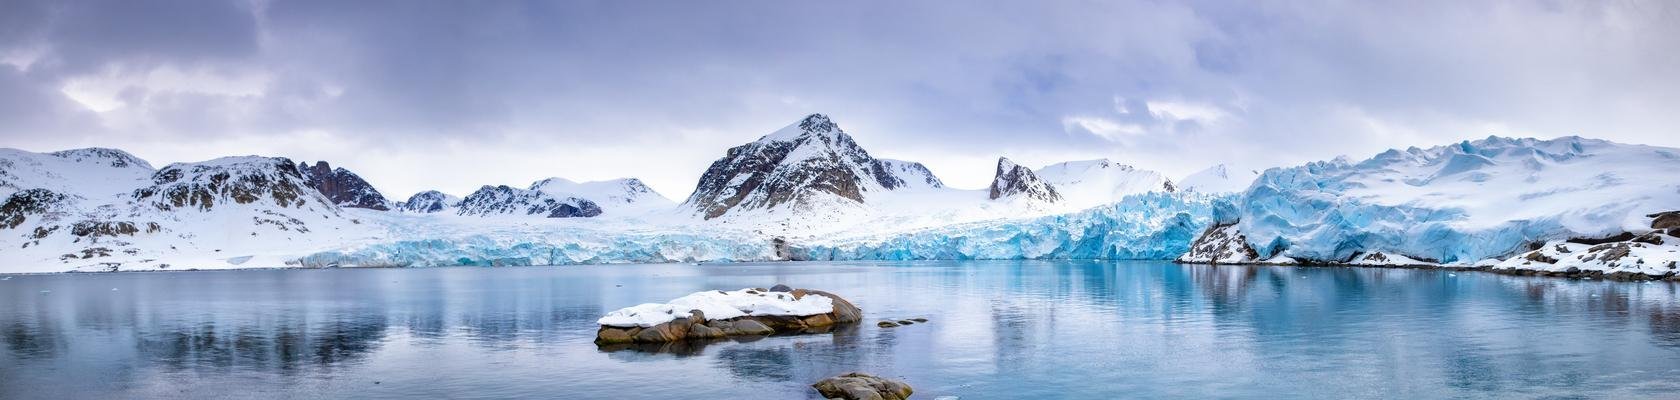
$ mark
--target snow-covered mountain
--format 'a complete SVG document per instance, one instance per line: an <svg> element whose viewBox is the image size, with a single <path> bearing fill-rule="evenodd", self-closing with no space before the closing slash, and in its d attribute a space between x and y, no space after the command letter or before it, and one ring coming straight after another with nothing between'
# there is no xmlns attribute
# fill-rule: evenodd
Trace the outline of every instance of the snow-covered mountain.
<svg viewBox="0 0 1680 400"><path fill-rule="evenodd" d="M584 182L580 183L557 177L537 181L531 185L530 190L543 192L556 197L566 197L586 199L596 203L607 214L635 212L670 208L675 205L673 201L657 193L637 178L625 178L602 181Z"/></svg>
<svg viewBox="0 0 1680 400"><path fill-rule="evenodd" d="M462 199L458 206L457 215L485 216L504 215L527 215L552 218L594 217L601 214L602 210L597 203L583 198L564 196L557 196L544 191L514 188L505 185L491 186L487 185Z"/></svg>
<svg viewBox="0 0 1680 400"><path fill-rule="evenodd" d="M309 184L337 205L343 207L362 208L378 210L388 210L390 202L370 184L357 175L343 168L333 168L325 161L320 161L311 166L306 162L299 163L297 167L299 171Z"/></svg>
<svg viewBox="0 0 1680 400"><path fill-rule="evenodd" d="M422 213L436 213L445 212L454 213L453 209L459 206L462 199L456 196L450 195L434 190L428 190L414 194L404 201L396 203L394 209L401 212Z"/></svg>
<svg viewBox="0 0 1680 400"><path fill-rule="evenodd" d="M784 218L796 218L800 215L843 213L860 208L871 195L898 189L944 186L926 168L917 163L873 158L836 124L823 114L812 114L797 122L747 144L729 149L724 157L714 162L701 177L696 189L683 204L705 219L744 214L777 214Z"/></svg>
<svg viewBox="0 0 1680 400"><path fill-rule="evenodd" d="M1048 203L1060 202L1063 198L1056 189L1030 169L1019 165L1004 157L1000 157L997 162L993 180L989 187L989 199L996 200L1011 200L1018 199Z"/></svg>
<svg viewBox="0 0 1680 400"><path fill-rule="evenodd" d="M1072 208L1080 209L1118 202L1126 196L1150 192L1175 192L1175 185L1162 174L1112 162L1106 159L1064 162L1043 167L1035 171L1037 177L1050 185Z"/></svg>
<svg viewBox="0 0 1680 400"><path fill-rule="evenodd" d="M1181 190L1194 191L1205 193L1233 193L1245 191L1260 174L1258 170L1233 167L1226 164L1220 164L1189 175L1177 182L1177 188Z"/></svg>
<svg viewBox="0 0 1680 400"><path fill-rule="evenodd" d="M293 163L285 158L230 157L202 162L172 164L154 172L148 164L119 151L100 149L93 151L72 151L44 154L6 150L7 175L29 177L7 182L24 190L9 194L0 214L6 232L0 232L0 246L11 248L0 261L56 264L64 270L106 270L125 265L162 269L170 266L159 259L188 260L231 258L247 260L258 255L243 250L305 249L323 242L334 242L355 229L356 221L343 215L340 209L309 185Z"/></svg>
<svg viewBox="0 0 1680 400"><path fill-rule="evenodd" d="M1546 140L1492 137L1425 149L1390 150L1360 162L1339 159L1265 171L1238 200L1240 221L1223 235L1242 238L1258 258L1314 262L1425 263L1475 263L1509 256L1549 242L1640 234L1653 231L1653 214L1680 208L1680 174L1657 172L1675 170L1680 163L1680 150L1572 137Z"/></svg>

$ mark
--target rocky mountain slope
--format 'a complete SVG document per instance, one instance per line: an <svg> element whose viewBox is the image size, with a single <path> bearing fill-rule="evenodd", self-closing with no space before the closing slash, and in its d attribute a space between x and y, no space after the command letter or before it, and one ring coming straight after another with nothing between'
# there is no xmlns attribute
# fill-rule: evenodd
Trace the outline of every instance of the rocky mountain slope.
<svg viewBox="0 0 1680 400"><path fill-rule="evenodd" d="M434 190L429 190L414 194L404 201L396 203L394 209L401 212L422 213L430 213L449 212L459 206L462 199L456 196L450 195Z"/></svg>
<svg viewBox="0 0 1680 400"><path fill-rule="evenodd" d="M1067 202L1079 208L1087 208L1116 202L1127 196L1150 192L1161 192L1170 193L1176 191L1176 187L1170 180L1160 173L1113 162L1106 159L1064 162L1043 167L1033 172Z"/></svg>
<svg viewBox="0 0 1680 400"><path fill-rule="evenodd" d="M1049 203L1059 202L1063 199L1060 193L1050 184L1042 179L1033 171L1023 166L1018 165L1007 158L1000 157L997 163L993 180L989 188L988 198L994 200L1004 200L1021 199Z"/></svg>
<svg viewBox="0 0 1680 400"><path fill-rule="evenodd" d="M683 204L705 220L736 214L781 210L787 213L821 213L865 203L870 195L893 190L917 187L943 187L942 183L920 164L874 158L826 116L814 114L751 143L729 149L724 156L713 163L701 177L696 189Z"/></svg>
<svg viewBox="0 0 1680 400"><path fill-rule="evenodd" d="M485 216L502 215L528 215L552 218L594 217L601 214L602 210L598 204L587 199L565 196L558 196L538 190L513 188L505 185L493 186L486 185L462 199L458 206L457 215Z"/></svg>
<svg viewBox="0 0 1680 400"><path fill-rule="evenodd" d="M343 168L333 168L325 161L320 161L311 166L307 163L298 163L297 168L309 185L319 191L335 204L342 207L363 208L383 211L389 209L389 201L370 184L357 175Z"/></svg>

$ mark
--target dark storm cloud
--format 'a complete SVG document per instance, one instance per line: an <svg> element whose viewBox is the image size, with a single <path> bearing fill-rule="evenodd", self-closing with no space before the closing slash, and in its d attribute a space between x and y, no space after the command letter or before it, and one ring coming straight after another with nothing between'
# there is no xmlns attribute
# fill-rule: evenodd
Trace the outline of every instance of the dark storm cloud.
<svg viewBox="0 0 1680 400"><path fill-rule="evenodd" d="M1291 163L1343 154L1368 155L1386 147L1434 144L1493 133L1549 136L1579 134L1674 146L1672 105L1680 101L1680 29L1672 2L1255 2L807 2L227 1L12 2L0 5L0 144L42 150L79 145L131 147L163 157L205 158L229 151L351 160L377 183L405 192L433 186L456 189L556 175L587 179L636 174L673 197L682 197L711 157L811 112L829 113L875 153L924 161L957 185L983 185L992 158L1004 154L1032 163L1103 156L1177 174L1221 160L1253 164ZM450 175L447 171L489 166L439 158L499 159L500 172Z"/></svg>

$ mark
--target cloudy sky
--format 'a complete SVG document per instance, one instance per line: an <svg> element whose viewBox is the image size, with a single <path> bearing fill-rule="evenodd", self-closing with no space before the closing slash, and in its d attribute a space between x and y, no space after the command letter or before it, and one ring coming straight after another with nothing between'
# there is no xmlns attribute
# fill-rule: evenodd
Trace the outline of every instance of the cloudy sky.
<svg viewBox="0 0 1680 400"><path fill-rule="evenodd" d="M156 164L252 154L330 161L361 174L393 198L432 188L463 195L482 184L525 184L547 175L583 180L638 176L680 202L707 165L729 147L750 141L811 113L827 113L876 156L921 161L953 187L982 188L1000 154L1029 165L1102 157L1179 176L1222 162L1251 166L1287 165L1345 154L1363 158L1390 147L1427 146L1492 135L1549 137L1579 135L1634 143L1680 145L1680 1L1139 2L1021 1L1002 2L600 1L78 1L0 0L0 146L42 151L91 146L124 148Z"/></svg>

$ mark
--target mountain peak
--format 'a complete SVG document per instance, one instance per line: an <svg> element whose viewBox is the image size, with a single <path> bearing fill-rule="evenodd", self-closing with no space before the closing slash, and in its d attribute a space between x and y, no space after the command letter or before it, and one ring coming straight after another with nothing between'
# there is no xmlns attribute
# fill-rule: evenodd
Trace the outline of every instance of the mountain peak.
<svg viewBox="0 0 1680 400"><path fill-rule="evenodd" d="M1018 195L1029 199L1047 202L1056 202L1062 199L1061 195L1047 182L1038 177L1032 170L1017 164L1005 157L999 157L994 179L989 189L989 198L993 200L1014 197Z"/></svg>
<svg viewBox="0 0 1680 400"><path fill-rule="evenodd" d="M855 142L825 114L812 114L754 142L728 149L724 157L714 162L702 176L696 190L685 203L708 219L720 217L734 210L760 210L776 208L788 203L798 210L827 207L830 203L846 206L863 204L867 193L913 187L937 187L942 185L925 167L915 163L876 159Z"/></svg>

